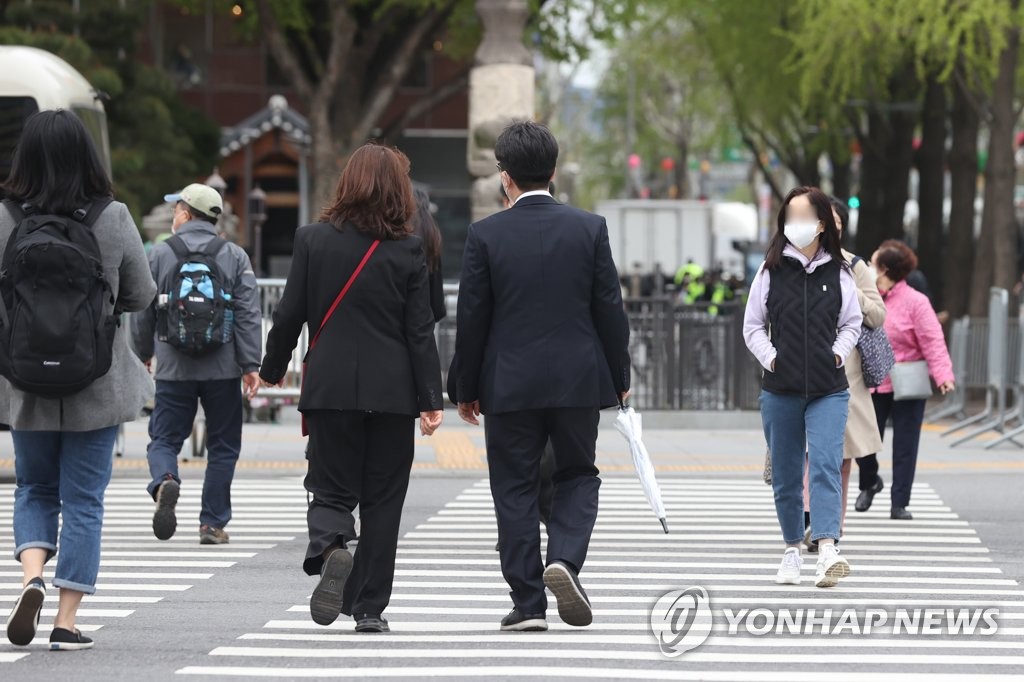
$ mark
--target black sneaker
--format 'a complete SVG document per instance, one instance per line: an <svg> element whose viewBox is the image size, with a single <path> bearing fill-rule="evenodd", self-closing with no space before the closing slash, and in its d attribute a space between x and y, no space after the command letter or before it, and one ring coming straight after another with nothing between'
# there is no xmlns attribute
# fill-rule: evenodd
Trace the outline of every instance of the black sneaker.
<svg viewBox="0 0 1024 682"><path fill-rule="evenodd" d="M10 615L7 625L7 637L12 644L19 646L27 646L32 642L36 634L46 590L45 584L41 578L34 578L23 589Z"/></svg>
<svg viewBox="0 0 1024 682"><path fill-rule="evenodd" d="M591 625L593 618L591 606L588 598L580 583L575 571L562 561L554 561L548 566L543 575L544 583L556 597L558 605L559 615L566 624L579 627Z"/></svg>
<svg viewBox="0 0 1024 682"><path fill-rule="evenodd" d="M355 631L362 633L388 633L390 630L388 622L379 615L363 614L356 617L356 624Z"/></svg>
<svg viewBox="0 0 1024 682"><path fill-rule="evenodd" d="M53 628L50 638L50 651L76 651L90 649L94 646L93 640L81 634L79 630L72 631L61 628Z"/></svg>
<svg viewBox="0 0 1024 682"><path fill-rule="evenodd" d="M311 617L315 623L325 626L332 624L338 617L342 607L344 587L353 567L353 557L346 549L336 549L325 559L321 572L321 578L311 597L310 604Z"/></svg>
<svg viewBox="0 0 1024 682"><path fill-rule="evenodd" d="M523 614L518 608L514 608L501 622L501 630L521 632L530 631L548 631L548 626L544 614Z"/></svg>
<svg viewBox="0 0 1024 682"><path fill-rule="evenodd" d="M156 501L156 508L153 519L153 529L155 537L160 540L168 540L172 538L176 530L176 517L175 508L180 495L180 484L171 478L162 482L157 490Z"/></svg>

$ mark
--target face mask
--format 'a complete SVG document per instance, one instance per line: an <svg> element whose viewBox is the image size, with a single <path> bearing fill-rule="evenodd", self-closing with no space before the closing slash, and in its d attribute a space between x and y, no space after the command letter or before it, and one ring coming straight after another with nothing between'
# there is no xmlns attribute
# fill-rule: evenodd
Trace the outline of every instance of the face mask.
<svg viewBox="0 0 1024 682"><path fill-rule="evenodd" d="M806 248L812 244L819 234L818 229L819 221L800 221L798 222L786 223L784 227L784 233L786 237L796 248L801 249Z"/></svg>

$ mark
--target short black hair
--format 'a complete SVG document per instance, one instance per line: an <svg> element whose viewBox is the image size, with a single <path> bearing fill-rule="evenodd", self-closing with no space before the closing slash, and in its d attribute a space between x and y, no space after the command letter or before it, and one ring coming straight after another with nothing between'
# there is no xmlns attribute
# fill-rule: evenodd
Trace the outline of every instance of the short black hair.
<svg viewBox="0 0 1024 682"><path fill-rule="evenodd" d="M507 126L499 136L495 144L495 156L501 170L507 172L518 188L524 191L547 189L556 167L559 151L558 144L554 136L546 126L530 121L516 121Z"/></svg>
<svg viewBox="0 0 1024 682"><path fill-rule="evenodd" d="M68 215L99 198L112 196L112 184L92 140L80 119L68 110L47 110L33 114L26 121L13 157L10 173L2 187L3 194L20 202L28 203L38 209L58 214Z"/></svg>
<svg viewBox="0 0 1024 682"><path fill-rule="evenodd" d="M187 210L194 220L198 220L208 222L214 225L217 225L218 218L204 213L196 209L182 200L178 200L177 205Z"/></svg>

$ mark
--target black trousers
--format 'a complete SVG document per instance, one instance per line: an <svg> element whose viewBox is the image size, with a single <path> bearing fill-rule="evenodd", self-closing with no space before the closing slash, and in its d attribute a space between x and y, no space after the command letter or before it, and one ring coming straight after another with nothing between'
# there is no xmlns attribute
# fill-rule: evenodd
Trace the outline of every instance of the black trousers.
<svg viewBox="0 0 1024 682"><path fill-rule="evenodd" d="M597 409L547 409L486 416L487 456L491 490L497 516L502 573L510 587L513 604L526 614L546 613L547 604L543 578L544 565L540 552L540 518L538 481L542 454L550 438L555 461L554 494L547 526L548 541L546 563L557 560L564 561L578 571L583 567L597 515L600 481L595 463L599 413Z"/></svg>
<svg viewBox="0 0 1024 682"><path fill-rule="evenodd" d="M352 509L360 505L361 533L354 557L354 568L344 590L342 614L382 614L391 597L400 524L414 453L414 416L346 411L306 411L310 439L307 451L308 467L304 488L312 495L307 514L309 542L303 567L307 575L319 575L323 564L322 553L333 545L343 547L356 537Z"/></svg>
<svg viewBox="0 0 1024 682"><path fill-rule="evenodd" d="M892 394L872 394L879 431L884 441L886 424L892 417L893 427L893 480L891 488L891 507L905 507L909 505L916 468L921 432L926 405L925 400L905 401L895 401ZM879 463L875 454L856 459L860 473L860 489L865 490L874 485L878 479Z"/></svg>

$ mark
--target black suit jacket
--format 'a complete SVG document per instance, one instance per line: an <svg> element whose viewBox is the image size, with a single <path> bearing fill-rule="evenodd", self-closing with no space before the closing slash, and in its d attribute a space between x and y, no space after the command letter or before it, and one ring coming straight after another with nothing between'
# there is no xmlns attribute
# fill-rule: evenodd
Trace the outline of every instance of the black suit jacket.
<svg viewBox="0 0 1024 682"><path fill-rule="evenodd" d="M313 351L309 353L299 410L359 410L411 415L443 408L440 366L435 340L427 271L422 239L411 235L400 241L382 241L326 326ZM292 264L284 293L273 314L274 325L267 338L266 354L260 374L268 382L276 383L283 378L303 324L308 322L311 338L339 292L355 270L374 239L347 224L341 233L330 224L318 223L297 229Z"/></svg>
<svg viewBox="0 0 1024 682"><path fill-rule="evenodd" d="M521 199L513 207L472 225L467 236L458 304L455 372L457 401L467 403L479 400L483 414L496 414L544 408L604 408L618 404L618 395L630 387L629 334L617 272L611 256L606 222L602 217L558 203L548 196L535 195Z"/></svg>

